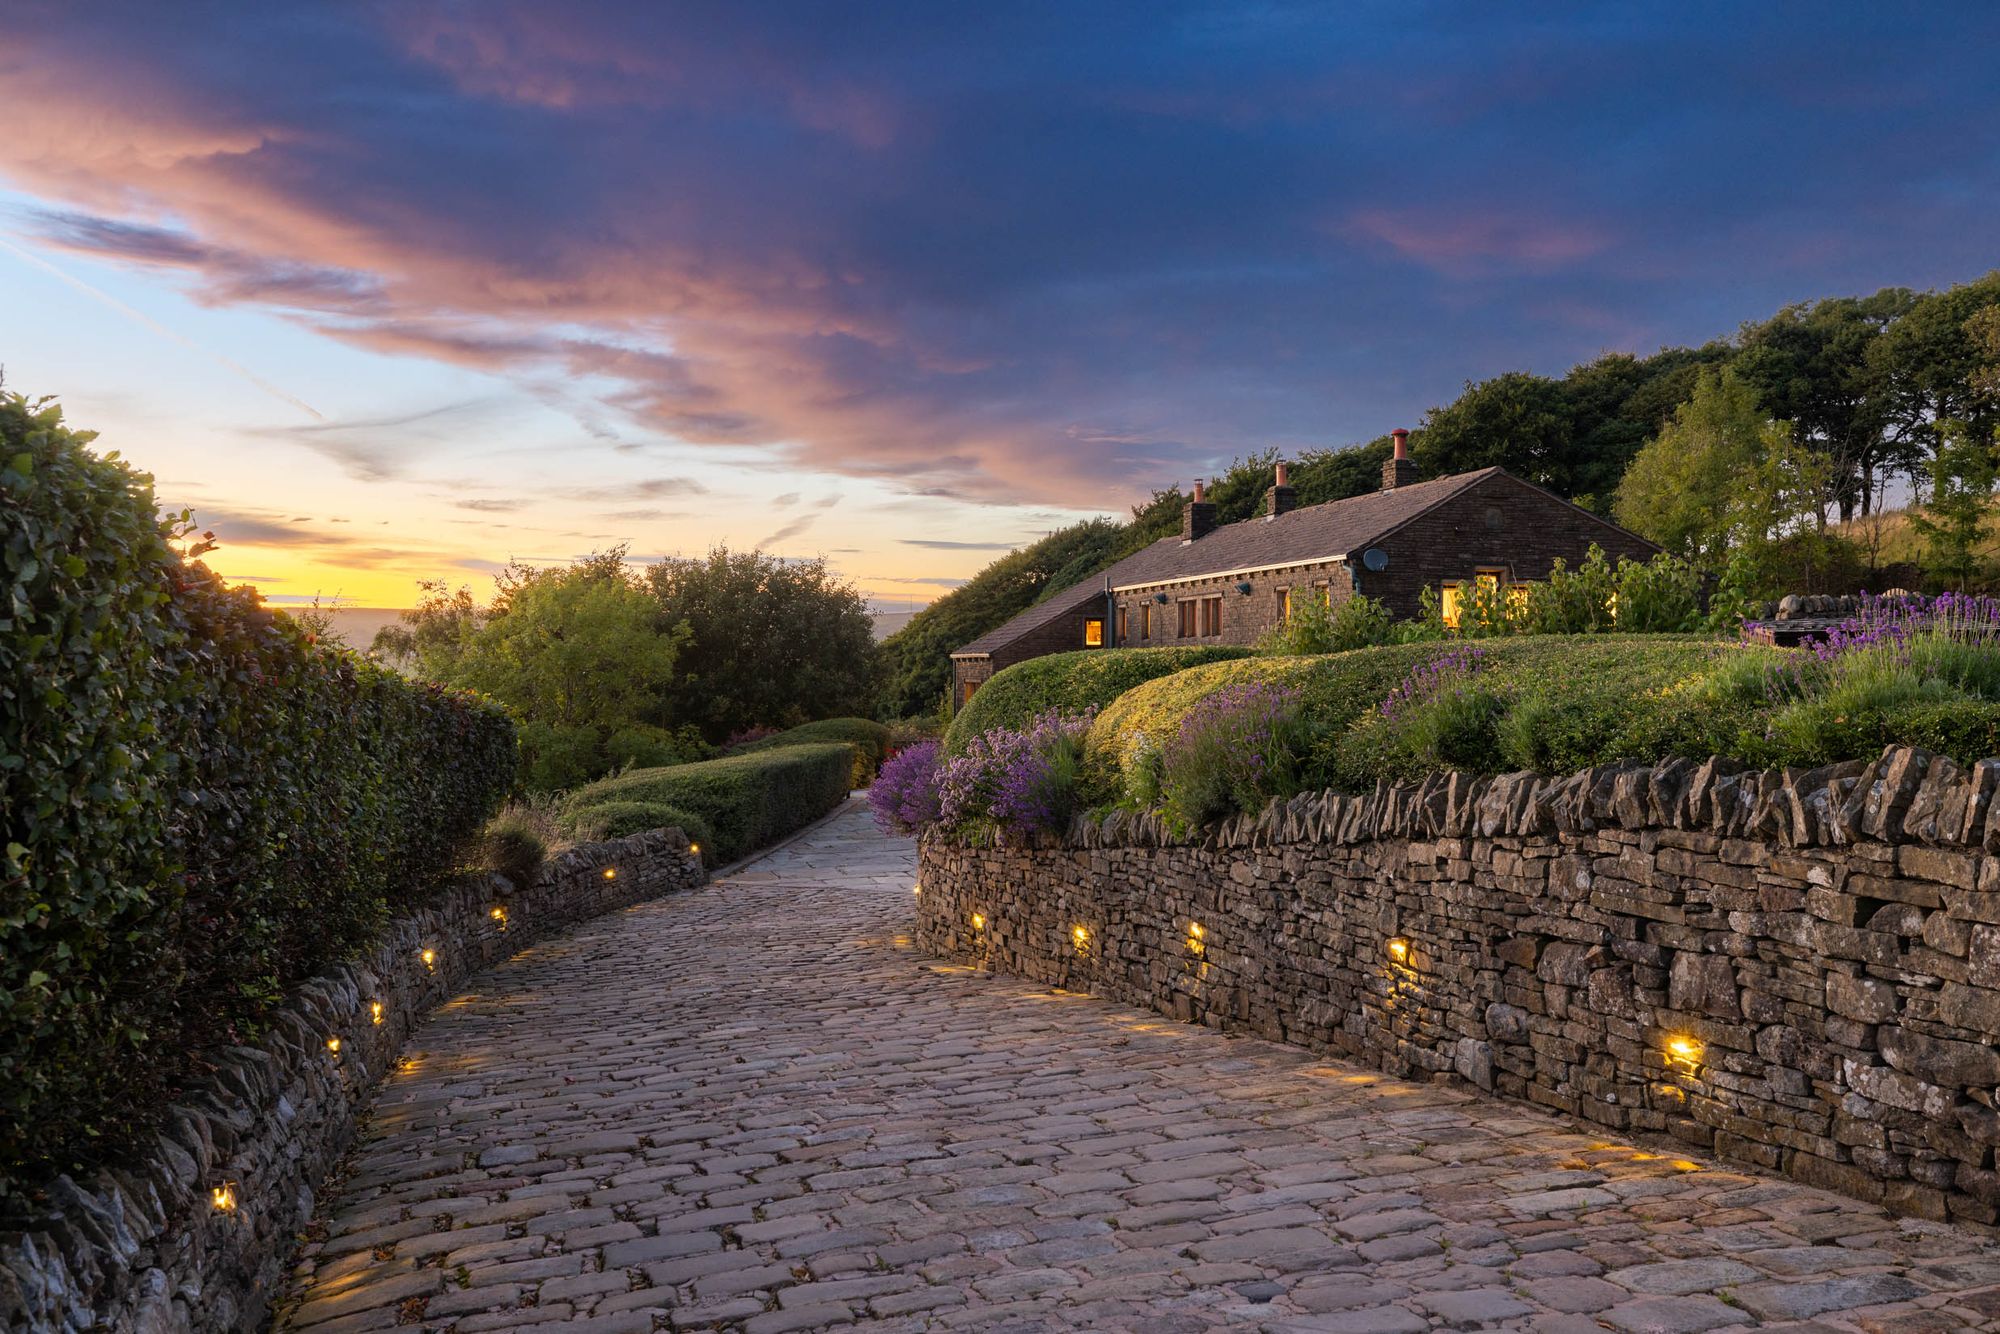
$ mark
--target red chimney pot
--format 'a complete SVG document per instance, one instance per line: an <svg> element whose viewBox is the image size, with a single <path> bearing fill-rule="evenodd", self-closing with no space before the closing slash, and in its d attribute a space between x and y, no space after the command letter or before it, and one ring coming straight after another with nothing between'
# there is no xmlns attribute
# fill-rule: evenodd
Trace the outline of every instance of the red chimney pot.
<svg viewBox="0 0 2000 1334"><path fill-rule="evenodd" d="M1204 482L1200 479L1196 479L1194 483L1193 499L1195 503L1202 503L1204 500Z"/></svg>
<svg viewBox="0 0 2000 1334"><path fill-rule="evenodd" d="M1394 457L1398 459L1407 458L1407 439L1410 432L1405 428L1396 428L1391 433L1394 444Z"/></svg>
<svg viewBox="0 0 2000 1334"><path fill-rule="evenodd" d="M1275 474L1275 484L1282 487L1288 485L1288 465L1284 460L1276 463Z"/></svg>

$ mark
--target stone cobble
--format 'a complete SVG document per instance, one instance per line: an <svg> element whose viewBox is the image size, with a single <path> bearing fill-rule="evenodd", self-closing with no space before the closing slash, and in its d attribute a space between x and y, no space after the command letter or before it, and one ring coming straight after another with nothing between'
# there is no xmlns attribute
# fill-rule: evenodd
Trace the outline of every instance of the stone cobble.
<svg viewBox="0 0 2000 1334"><path fill-rule="evenodd" d="M914 849L877 834L857 805L796 843L703 890L633 907L503 962L423 1026L378 1097L370 1126L298 1262L281 1328L327 1334L377 1330L806 1330L858 1325L880 1330L1412 1331L1506 1328L1552 1331L1934 1331L2000 1328L2000 1245L1782 1179L1645 1150L1528 1110L923 957L910 940Z"/></svg>

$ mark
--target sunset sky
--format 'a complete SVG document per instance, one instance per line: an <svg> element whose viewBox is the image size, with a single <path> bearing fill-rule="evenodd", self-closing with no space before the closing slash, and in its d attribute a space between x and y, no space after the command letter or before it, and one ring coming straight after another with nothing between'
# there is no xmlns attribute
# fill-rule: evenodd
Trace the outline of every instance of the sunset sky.
<svg viewBox="0 0 2000 1334"><path fill-rule="evenodd" d="M52 395L220 534L215 567L274 598L408 606L425 576L473 583L510 557L553 562L626 540L640 558L727 544L827 559L885 605L927 600L1018 543L1250 451L1347 444L1416 420L1473 378L1720 335L1793 299L1965 280L2000 265L2000 7L1679 3L1638 19L1626 7L1470 4L553 4L28 4L13 2L0 41L0 359L9 389Z"/></svg>

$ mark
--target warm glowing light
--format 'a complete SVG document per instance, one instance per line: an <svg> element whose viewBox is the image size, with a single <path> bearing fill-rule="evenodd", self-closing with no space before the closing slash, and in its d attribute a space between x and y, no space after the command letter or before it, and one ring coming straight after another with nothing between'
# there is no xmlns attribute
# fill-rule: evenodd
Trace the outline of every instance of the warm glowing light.
<svg viewBox="0 0 2000 1334"><path fill-rule="evenodd" d="M370 1002L372 1024L380 1026L384 1020L384 1005L379 1001Z"/></svg>
<svg viewBox="0 0 2000 1334"><path fill-rule="evenodd" d="M603 878L608 881L616 879L616 869L607 867L603 873Z"/></svg>
<svg viewBox="0 0 2000 1334"><path fill-rule="evenodd" d="M1089 933L1086 927L1080 924L1073 927L1072 936L1075 947L1080 953L1088 950L1089 942Z"/></svg>
<svg viewBox="0 0 2000 1334"><path fill-rule="evenodd" d="M326 1047L329 1052L337 1056L341 1050L342 1044L341 1038L334 1036L326 1039Z"/></svg>
<svg viewBox="0 0 2000 1334"><path fill-rule="evenodd" d="M973 913L970 920L972 925L975 930L984 930L986 923L986 919L984 915L980 913Z"/></svg>
<svg viewBox="0 0 2000 1334"><path fill-rule="evenodd" d="M1388 955L1395 963L1402 964L1407 963L1410 953L1410 946L1407 940L1400 938L1389 939L1385 946Z"/></svg>
<svg viewBox="0 0 2000 1334"><path fill-rule="evenodd" d="M498 925L500 930L505 932L508 922L508 913L506 907L496 905L490 911L490 916Z"/></svg>
<svg viewBox="0 0 2000 1334"><path fill-rule="evenodd" d="M237 1201L233 1183L226 1182L213 1188L211 1192L212 1207L217 1211L230 1212L236 1209Z"/></svg>
<svg viewBox="0 0 2000 1334"><path fill-rule="evenodd" d="M1195 955L1202 955L1205 951L1205 929L1198 923L1190 922L1188 929L1189 933L1186 942L1186 948L1189 953Z"/></svg>
<svg viewBox="0 0 2000 1334"><path fill-rule="evenodd" d="M689 852L698 856L701 850L699 843L690 843L689 848Z"/></svg>
<svg viewBox="0 0 2000 1334"><path fill-rule="evenodd" d="M1702 1053L1702 1044L1696 1039L1686 1036L1674 1036L1668 1040L1667 1047L1670 1053L1677 1058L1691 1061L1699 1059Z"/></svg>
<svg viewBox="0 0 2000 1334"><path fill-rule="evenodd" d="M1190 923L1189 930L1189 934L1197 940L1205 938L1205 929L1198 923Z"/></svg>
<svg viewBox="0 0 2000 1334"><path fill-rule="evenodd" d="M419 956L421 961L428 971L435 971L436 954L435 950L430 948L421 949Z"/></svg>

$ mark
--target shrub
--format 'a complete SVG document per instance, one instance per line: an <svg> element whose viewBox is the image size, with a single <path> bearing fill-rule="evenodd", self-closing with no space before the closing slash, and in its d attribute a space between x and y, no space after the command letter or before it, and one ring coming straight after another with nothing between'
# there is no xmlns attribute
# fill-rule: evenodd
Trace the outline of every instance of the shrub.
<svg viewBox="0 0 2000 1334"><path fill-rule="evenodd" d="M853 746L855 762L850 782L853 788L865 787L871 782L888 749L889 729L885 724L869 719L846 717L811 722L764 738L739 749L739 754L787 746L839 742Z"/></svg>
<svg viewBox="0 0 2000 1334"><path fill-rule="evenodd" d="M973 738L988 731L1023 728L1036 716L1052 710L1069 713L1101 708L1136 685L1204 663L1247 658L1251 651L1243 647L1210 646L1171 648L1092 649L1047 655L1004 668L979 688L953 719L944 736L946 754L960 754Z"/></svg>
<svg viewBox="0 0 2000 1334"><path fill-rule="evenodd" d="M1318 654L1340 652L1389 642L1394 633L1394 621L1385 604L1358 594L1334 604L1320 597L1305 597L1293 604L1285 621L1266 633L1258 642L1257 651L1269 655Z"/></svg>
<svg viewBox="0 0 2000 1334"><path fill-rule="evenodd" d="M1747 733L1762 736L1762 714L1742 699L1703 698L1707 678L1741 659L1763 665L1784 659L1783 653L1699 637L1595 635L1500 638L1454 649L1435 643L1398 644L1317 657L1265 658L1204 666L1138 686L1101 713L1088 739L1090 763L1121 776L1129 790L1140 758L1172 736L1198 701L1234 683L1258 681L1297 689L1303 742L1299 779L1305 786L1365 790L1381 779L1469 765L1482 770L1531 767L1558 774L1619 757L1655 758L1672 753L1739 753ZM1480 697L1395 724L1380 708L1419 666L1451 652L1479 653ZM1532 739L1536 763L1527 763L1517 750L1525 733ZM1532 729L1516 720L1524 710Z"/></svg>
<svg viewBox="0 0 2000 1334"><path fill-rule="evenodd" d="M976 839L1003 831L1017 834L1064 828L1077 808L1085 737L1094 713L1066 714L1050 709L1019 729L995 729L971 739L963 754L945 761L938 774L939 823Z"/></svg>
<svg viewBox="0 0 2000 1334"><path fill-rule="evenodd" d="M548 795L568 790L602 776L608 767L600 729L586 725L562 726L525 718L519 724L521 786L530 793Z"/></svg>
<svg viewBox="0 0 2000 1334"><path fill-rule="evenodd" d="M628 724L611 732L603 744L604 769L615 771L622 769L663 767L707 758L711 752L696 729L686 726L672 730L647 724Z"/></svg>
<svg viewBox="0 0 2000 1334"><path fill-rule="evenodd" d="M561 825L576 842L597 842L670 827L678 827L712 865L716 856L713 831L706 820L690 811L661 802L631 800L610 801L566 811L561 818Z"/></svg>
<svg viewBox="0 0 2000 1334"><path fill-rule="evenodd" d="M1186 829L1232 813L1260 811L1273 797L1287 797L1298 791L1298 759L1304 748L1298 731L1298 690L1259 682L1230 686L1206 698L1187 713L1170 742L1159 753L1158 764L1142 763L1138 796L1143 802L1152 792L1174 825Z"/></svg>
<svg viewBox="0 0 2000 1334"><path fill-rule="evenodd" d="M488 823L477 844L478 863L481 867L504 876L517 888L525 888L533 882L550 851L550 841L539 821L517 809L510 808L503 811Z"/></svg>
<svg viewBox="0 0 2000 1334"><path fill-rule="evenodd" d="M941 741L942 725L935 718L920 718L895 721L888 724L888 735L885 754L892 755L926 742Z"/></svg>
<svg viewBox="0 0 2000 1334"><path fill-rule="evenodd" d="M581 821L583 810L613 802L637 802L670 806L706 821L712 838L702 841L705 854L720 862L732 861L802 827L837 807L847 795L855 761L851 745L823 743L785 746L665 768L634 771L593 783L573 793L565 804L565 815Z"/></svg>
<svg viewBox="0 0 2000 1334"><path fill-rule="evenodd" d="M0 701L0 806L8 819L0 869L9 907L0 914L0 1157L32 1177L82 1163L97 1145L123 1143L180 1084L203 1046L247 1039L283 991L361 944L384 920L390 900L454 868L511 781L517 760L512 726L497 709L461 694L419 685L325 647L173 549L186 524L161 524L148 480L63 427L56 408L0 394Z"/></svg>
<svg viewBox="0 0 2000 1334"><path fill-rule="evenodd" d="M939 784L940 746L935 740L922 740L892 755L884 764L867 797L878 825L886 834L915 835L938 820L940 812Z"/></svg>

